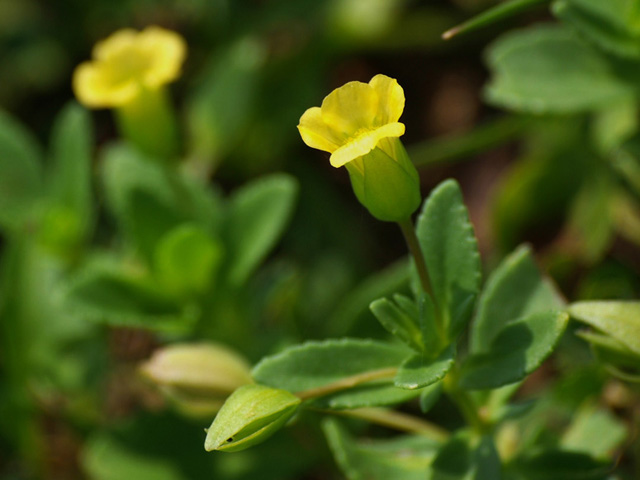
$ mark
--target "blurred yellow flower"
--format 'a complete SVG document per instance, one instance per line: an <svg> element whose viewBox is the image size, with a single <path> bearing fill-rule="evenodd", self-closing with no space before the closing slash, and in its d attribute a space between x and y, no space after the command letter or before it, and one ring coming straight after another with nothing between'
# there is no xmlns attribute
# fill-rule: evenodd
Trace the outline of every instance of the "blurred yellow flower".
<svg viewBox="0 0 640 480"><path fill-rule="evenodd" d="M184 39L176 33L159 27L151 26L140 32L130 29L119 30L106 39L96 44L93 50L93 61L83 63L76 68L73 78L73 89L78 100L87 107L96 108L123 107L133 101L146 90L155 90L177 78L180 74L181 67L186 54L186 45Z"/></svg>
<svg viewBox="0 0 640 480"><path fill-rule="evenodd" d="M356 81L350 82L330 93L323 101L321 107L312 107L301 116L298 128L303 140L308 146L331 153L330 161L332 166L340 167L372 151L382 139L399 137L404 134L405 128L404 124L398 122L404 108L405 99L403 90L396 80L378 73L368 84Z"/></svg>

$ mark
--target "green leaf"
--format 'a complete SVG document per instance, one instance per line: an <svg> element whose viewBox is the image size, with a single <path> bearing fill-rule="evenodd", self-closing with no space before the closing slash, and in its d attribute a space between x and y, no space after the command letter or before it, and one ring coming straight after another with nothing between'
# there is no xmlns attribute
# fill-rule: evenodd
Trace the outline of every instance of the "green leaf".
<svg viewBox="0 0 640 480"><path fill-rule="evenodd" d="M35 201L41 197L43 180L42 157L37 140L33 137L29 131L6 113L0 110L0 227L14 229L23 225L27 220Z"/></svg>
<svg viewBox="0 0 640 480"><path fill-rule="evenodd" d="M611 200L616 185L606 170L595 173L595 175L588 178L575 199L569 222L569 229L577 233L579 245L576 249L582 255L585 260L591 264L595 263L603 257L614 235L613 226L612 204Z"/></svg>
<svg viewBox="0 0 640 480"><path fill-rule="evenodd" d="M489 349L485 352L469 356L463 365L461 384L464 388L475 389L491 389L519 381L537 369L547 356L552 352L565 329L568 321L568 313L557 311L549 311L535 313L518 319L509 323L494 336Z"/></svg>
<svg viewBox="0 0 640 480"><path fill-rule="evenodd" d="M493 77L486 91L487 98L493 104L511 109L536 113L569 113L586 111L609 105L615 102L633 101L635 94L634 86L618 77L614 66L602 55L569 31L557 26L538 26L526 30L518 31L505 35L489 48L488 61Z"/></svg>
<svg viewBox="0 0 640 480"><path fill-rule="evenodd" d="M297 392L326 386L347 377L390 369L389 379L393 376L392 370L402 363L410 352L406 347L372 340L354 339L345 338L337 340L314 341L288 348L278 354L264 358L254 367L252 374L255 380L261 383L293 392Z"/></svg>
<svg viewBox="0 0 640 480"><path fill-rule="evenodd" d="M607 335L593 332L594 331L579 331L575 334L589 343L596 358L601 362L613 366L621 371L625 371L639 373L640 361L640 356L635 352L630 349L624 344Z"/></svg>
<svg viewBox="0 0 640 480"><path fill-rule="evenodd" d="M222 246L211 237L201 228L193 224L184 224L172 230L163 237L156 247L154 267L159 283L170 291L180 295L199 294L204 293L213 281L213 276L221 262L223 254Z"/></svg>
<svg viewBox="0 0 640 480"><path fill-rule="evenodd" d="M52 159L49 182L53 202L71 215L78 226L78 240L83 239L87 234L93 223L92 170L93 133L90 115L86 110L74 102L70 102L59 114L53 128L51 141Z"/></svg>
<svg viewBox="0 0 640 480"><path fill-rule="evenodd" d="M605 459L621 446L628 434L628 429L624 423L608 411L588 402L577 412L570 426L563 434L560 445L563 450L581 452L596 458Z"/></svg>
<svg viewBox="0 0 640 480"><path fill-rule="evenodd" d="M499 479L501 475L501 462L491 436L473 437L466 432L461 432L456 435L440 448L425 478L429 480L478 480Z"/></svg>
<svg viewBox="0 0 640 480"><path fill-rule="evenodd" d="M419 354L413 356L406 360L401 366L394 380L396 386L403 388L412 390L429 386L437 382L443 378L453 365L455 358L455 346L452 344L446 349L434 360Z"/></svg>
<svg viewBox="0 0 640 480"><path fill-rule="evenodd" d="M561 307L565 304L551 281L543 277L535 263L529 247L522 246L506 257L488 279L478 303L478 310L471 329L470 348L472 353L489 352L494 339L499 332L511 322L519 318Z"/></svg>
<svg viewBox="0 0 640 480"><path fill-rule="evenodd" d="M447 180L434 189L425 202L417 222L416 231L426 262L434 292L436 305L445 320L445 324L449 338L454 339L465 326L472 313L473 301L480 289L481 273L480 257L478 251L477 243L458 184L453 180Z"/></svg>
<svg viewBox="0 0 640 480"><path fill-rule="evenodd" d="M187 101L187 120L189 128L190 155L205 163L216 163L222 155L226 154L243 139L242 134L252 114L260 81L260 72L265 60L265 48L257 39L244 38L227 47L223 53L210 61L192 94Z"/></svg>
<svg viewBox="0 0 640 480"><path fill-rule="evenodd" d="M250 384L238 388L225 402L207 432L205 443L205 450L210 451L214 450L231 452L243 450L265 440L283 426L294 414L297 410L301 400L289 392L260 385Z"/></svg>
<svg viewBox="0 0 640 480"><path fill-rule="evenodd" d="M152 159L146 157L137 150L130 148L125 145L117 144L107 149L102 160L106 199L107 206L117 221L119 228L149 263L152 263L157 242L174 227L189 221L194 221L207 231L214 231L218 228L221 217L221 208L216 197L204 186L168 166L164 166Z"/></svg>
<svg viewBox="0 0 640 480"><path fill-rule="evenodd" d="M230 282L235 285L241 285L264 258L278 240L290 217L292 212L297 191L297 184L293 178L283 174L276 174L260 179L249 184L234 193L230 201L226 226L224 230L228 253L227 257L233 261L229 267L228 277Z"/></svg>
<svg viewBox="0 0 640 480"><path fill-rule="evenodd" d="M111 267L91 262L69 285L65 297L67 308L77 314L108 325L144 328L162 331L185 331L194 323L196 313L191 306L184 307L166 298L166 294L143 280L125 275Z"/></svg>
<svg viewBox="0 0 640 480"><path fill-rule="evenodd" d="M588 455L581 453L564 451L559 449L549 449L533 452L515 460L508 468L508 470L517 472L522 480L605 480L611 471L612 466L607 462L595 459Z"/></svg>
<svg viewBox="0 0 640 480"><path fill-rule="evenodd" d="M575 28L579 32L591 41L612 54L636 59L640 57L640 46L638 42L640 35L638 16L638 9L636 0L557 0L553 3L552 10L554 15L564 22Z"/></svg>
<svg viewBox="0 0 640 480"><path fill-rule="evenodd" d="M388 440L370 440L358 442L351 436L338 420L330 417L323 421L322 427L330 447L338 464L348 480L423 480L428 467L432 460L439 443L425 436L412 435L399 437Z"/></svg>
<svg viewBox="0 0 640 480"><path fill-rule="evenodd" d="M119 480L125 478L133 478L143 480L187 480L187 476L180 471L169 456L163 456L148 455L144 452L138 452L127 447L108 434L97 434L92 436L84 447L82 461L84 468L94 480Z"/></svg>
<svg viewBox="0 0 640 480"><path fill-rule="evenodd" d="M370 308L372 312L384 328L417 352L423 352L426 350L424 337L419 325L420 323L427 324L427 321L420 322L419 318L420 314L416 305L407 297L396 295L396 303L385 298L379 299L371 303ZM435 316L431 308L431 315L427 314L429 325L434 325L435 320Z"/></svg>
<svg viewBox="0 0 640 480"><path fill-rule="evenodd" d="M586 301L574 303L569 306L569 312L571 316L609 335L614 339L621 343L637 354L640 354L640 302L632 301Z"/></svg>

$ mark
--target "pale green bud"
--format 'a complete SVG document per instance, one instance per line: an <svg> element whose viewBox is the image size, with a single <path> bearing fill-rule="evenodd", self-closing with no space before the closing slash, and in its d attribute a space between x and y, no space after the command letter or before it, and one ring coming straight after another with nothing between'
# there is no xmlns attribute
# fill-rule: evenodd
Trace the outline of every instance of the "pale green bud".
<svg viewBox="0 0 640 480"><path fill-rule="evenodd" d="M203 344L178 344L165 347L155 352L151 358L140 367L141 372L156 385L185 412L198 415L211 415L218 410L228 395L241 386L252 382L249 363L234 351L221 345L211 343Z"/></svg>
<svg viewBox="0 0 640 480"><path fill-rule="evenodd" d="M283 426L296 412L301 400L290 392L261 385L252 384L241 387L232 394L223 405L207 432L204 448L208 451L239 451L261 442L270 436Z"/></svg>

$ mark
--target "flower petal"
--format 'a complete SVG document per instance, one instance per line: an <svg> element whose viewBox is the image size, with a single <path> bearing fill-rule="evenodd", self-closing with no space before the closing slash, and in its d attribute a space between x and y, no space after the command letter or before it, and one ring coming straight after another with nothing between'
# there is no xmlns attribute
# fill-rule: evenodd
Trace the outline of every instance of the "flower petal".
<svg viewBox="0 0 640 480"><path fill-rule="evenodd" d="M379 98L379 105L376 117L376 125L383 125L389 123L397 122L402 114L404 108L405 100L404 92L402 88L396 80L381 74L378 74L372 78L369 84L375 91Z"/></svg>
<svg viewBox="0 0 640 480"><path fill-rule="evenodd" d="M80 102L86 106L93 108L102 108L122 105L127 103L137 96L139 91L139 86L134 82L121 82L114 84L111 80L111 76L107 74L100 68L93 63L85 62L76 68L73 77L73 89L76 96Z"/></svg>
<svg viewBox="0 0 640 480"><path fill-rule="evenodd" d="M370 130L374 125L374 121L378 107L378 96L373 88L368 84L360 82L350 82L330 93L323 101L321 108L323 121L334 130L344 135L345 139L356 135L359 130L365 129Z"/></svg>
<svg viewBox="0 0 640 480"><path fill-rule="evenodd" d="M132 47L135 43L136 37L138 34L135 30L127 28L117 31L105 39L98 42L93 48L92 55L95 60L104 61L119 56L122 51Z"/></svg>
<svg viewBox="0 0 640 480"><path fill-rule="evenodd" d="M144 75L144 84L151 87L156 87L174 80L180 75L181 67L186 55L186 44L183 38L176 33L157 27L149 27L139 34L137 42L141 51L151 59L149 66Z"/></svg>
<svg viewBox="0 0 640 480"><path fill-rule="evenodd" d="M404 134L405 128L404 124L395 122L367 132L358 136L333 152L330 159L331 165L337 168L342 166L351 161L368 153L375 148L380 139L391 137L398 137Z"/></svg>
<svg viewBox="0 0 640 480"><path fill-rule="evenodd" d="M323 120L320 107L312 107L305 112L300 119L298 129L304 142L310 147L329 152L334 152L339 146L342 143L340 139L330 127Z"/></svg>

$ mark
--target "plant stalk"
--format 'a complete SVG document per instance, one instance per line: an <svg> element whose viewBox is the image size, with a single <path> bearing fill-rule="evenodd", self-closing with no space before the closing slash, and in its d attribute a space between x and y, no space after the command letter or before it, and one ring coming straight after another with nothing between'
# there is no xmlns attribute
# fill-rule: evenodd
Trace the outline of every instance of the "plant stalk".
<svg viewBox="0 0 640 480"><path fill-rule="evenodd" d="M373 423L409 433L424 435L441 442L446 441L450 435L448 431L438 426L420 418L410 415L392 410L381 408L360 408L351 410L323 410L323 412L328 413L359 418Z"/></svg>
<svg viewBox="0 0 640 480"><path fill-rule="evenodd" d="M319 397L357 386L357 385L375 380L394 377L397 373L398 368L393 367L370 371L344 378L332 383L323 386L302 391L295 393L296 396L303 400Z"/></svg>

